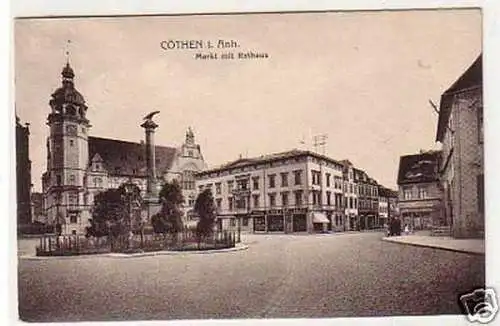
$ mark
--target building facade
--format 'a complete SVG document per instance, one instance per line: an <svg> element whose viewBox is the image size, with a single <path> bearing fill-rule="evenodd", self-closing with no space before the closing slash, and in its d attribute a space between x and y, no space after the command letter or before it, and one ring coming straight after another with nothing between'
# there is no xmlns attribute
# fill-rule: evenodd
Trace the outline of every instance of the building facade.
<svg viewBox="0 0 500 326"><path fill-rule="evenodd" d="M430 229L440 220L441 212L442 195L439 182L438 170L441 159L441 151L422 151L418 154L402 156L400 159L398 176L399 198L399 207L403 225L406 224L417 230L422 229Z"/></svg>
<svg viewBox="0 0 500 326"><path fill-rule="evenodd" d="M208 189L212 189L218 212L218 225L219 229L232 228L238 228L244 231L257 232L318 232L330 230L344 230L344 211L342 203L343 193L342 188L343 164L328 157L307 151L298 150L252 158L242 158L217 168L204 171L197 174L197 187L199 192Z"/></svg>
<svg viewBox="0 0 500 326"><path fill-rule="evenodd" d="M398 216L399 216L398 205L398 192L385 187L379 184L378 188L378 192L379 200L378 198L379 208L378 212L379 216L379 226L387 225L389 222L389 220Z"/></svg>
<svg viewBox="0 0 500 326"><path fill-rule="evenodd" d="M32 181L31 178L31 161L29 157L29 137L30 133L29 128L29 124L22 125L19 118L16 115L16 187L17 209L17 223L18 229L23 227L32 223L31 200Z"/></svg>
<svg viewBox="0 0 500 326"><path fill-rule="evenodd" d="M355 169L355 181L357 185L358 199L359 228L362 230L367 229L380 228L379 221L378 184L374 179L369 177L366 172L359 169Z"/></svg>
<svg viewBox="0 0 500 326"><path fill-rule="evenodd" d="M442 144L443 156L439 171L443 193L442 225L450 226L452 235L456 237L484 237L484 216L485 212L484 193L484 161L482 75L482 56L479 56L464 74L442 95L440 104L436 140Z"/></svg>
<svg viewBox="0 0 500 326"><path fill-rule="evenodd" d="M151 130L145 142L139 143L89 136L91 126L87 116L88 107L83 96L76 90L74 82L75 73L68 63L62 71L62 86L53 93L49 102L51 109L46 122L50 130L47 140L47 171L42 175L43 198L46 223L57 226L63 234L82 234L89 224L94 198L99 192L112 188L118 188L122 183L131 182L139 186L144 197L148 192L157 193L164 182L176 179L183 185L183 194L186 199L184 210L187 214L191 207L195 190L194 183L194 173L204 169L205 165L200 146L196 144L192 130L188 130L184 144L179 148L153 145ZM140 212L148 218L152 215L149 210ZM150 183L152 174L155 178ZM153 184L154 190L148 189ZM152 165L154 173L150 172Z"/></svg>
<svg viewBox="0 0 500 326"><path fill-rule="evenodd" d="M43 194L39 192L33 192L31 196L31 210L32 218L34 223L45 223L46 219L44 214L45 214L43 207Z"/></svg>
<svg viewBox="0 0 500 326"><path fill-rule="evenodd" d="M339 181L342 182L342 203L345 221L344 226L344 230L360 230L360 224L358 212L358 208L359 204L358 199L359 188L355 176L355 169L352 163L348 160L342 160L341 162L343 165L343 170L342 179Z"/></svg>

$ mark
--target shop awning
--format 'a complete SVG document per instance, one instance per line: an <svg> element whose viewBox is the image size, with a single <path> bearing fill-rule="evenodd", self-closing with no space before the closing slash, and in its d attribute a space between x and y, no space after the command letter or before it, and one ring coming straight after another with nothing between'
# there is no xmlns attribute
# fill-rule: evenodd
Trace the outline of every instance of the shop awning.
<svg viewBox="0 0 500 326"><path fill-rule="evenodd" d="M324 213L317 212L313 212L313 223L330 223L329 219L328 219Z"/></svg>

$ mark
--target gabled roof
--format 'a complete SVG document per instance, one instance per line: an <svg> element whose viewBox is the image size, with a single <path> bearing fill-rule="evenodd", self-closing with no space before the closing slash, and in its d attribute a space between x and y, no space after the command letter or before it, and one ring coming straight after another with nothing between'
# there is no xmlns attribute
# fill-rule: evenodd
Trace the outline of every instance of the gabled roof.
<svg viewBox="0 0 500 326"><path fill-rule="evenodd" d="M424 153L402 156L400 157L400 161L397 181L398 185L403 184L433 182L438 180L438 169L441 151L430 151Z"/></svg>
<svg viewBox="0 0 500 326"><path fill-rule="evenodd" d="M103 160L101 156L100 157L99 153L95 153L95 155L93 156L91 156L91 162L103 162Z"/></svg>
<svg viewBox="0 0 500 326"><path fill-rule="evenodd" d="M452 101L453 103L453 94L460 91L474 87L481 86L483 82L482 71L482 53L467 70L453 83L451 87L442 94L440 103L439 112L438 124L437 128L436 141L442 141L445 133L451 111Z"/></svg>
<svg viewBox="0 0 500 326"><path fill-rule="evenodd" d="M105 138L93 137L88 137L89 151L89 158L91 159L97 154L101 157L109 174L114 175L126 175L147 176L146 165L146 148L145 144ZM168 171L171 167L175 157L176 149L172 147L159 146L155 146L156 170L157 174L162 174Z"/></svg>
<svg viewBox="0 0 500 326"><path fill-rule="evenodd" d="M379 185L378 189L378 193L379 197L398 197L398 192L381 185Z"/></svg>

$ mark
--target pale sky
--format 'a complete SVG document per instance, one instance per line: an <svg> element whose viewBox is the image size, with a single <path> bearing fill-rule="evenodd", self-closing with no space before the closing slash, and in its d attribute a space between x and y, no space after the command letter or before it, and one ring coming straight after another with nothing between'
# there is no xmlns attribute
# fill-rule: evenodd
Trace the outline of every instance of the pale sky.
<svg viewBox="0 0 500 326"><path fill-rule="evenodd" d="M75 86L84 96L89 107L88 117L92 125L90 135L138 142L145 137L140 124L145 114L154 110L162 111L154 120L160 125L156 134L156 145L177 146L183 142L186 129L192 127L209 167L239 158L239 154L254 156L300 148L300 140L309 135L328 134L326 154L335 159L348 159L384 185L395 188L399 156L435 147L437 117L427 100L439 103L440 96L472 63L481 51L481 13L477 10L430 10L413 11L229 15L17 20L15 24L15 64L16 108L21 121L31 123L30 153L34 191L41 191L41 175L46 169L45 141L49 131L45 123L50 110L48 102L53 91L61 85L60 72L66 61L66 42L71 39L70 62L76 74ZM208 53L209 50L164 50L159 46L162 40L193 40L214 41L235 39L241 46L233 52L268 53L268 59L195 60L195 52ZM220 54L228 51L216 50Z"/></svg>

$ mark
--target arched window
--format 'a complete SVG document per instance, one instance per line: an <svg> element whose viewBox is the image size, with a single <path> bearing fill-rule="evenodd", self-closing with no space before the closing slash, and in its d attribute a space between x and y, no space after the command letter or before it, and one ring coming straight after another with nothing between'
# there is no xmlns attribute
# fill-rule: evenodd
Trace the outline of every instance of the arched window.
<svg viewBox="0 0 500 326"><path fill-rule="evenodd" d="M183 171L182 176L181 184L183 189L188 190L193 190L195 186L195 181L194 177L195 171L189 170L185 170L187 171Z"/></svg>

